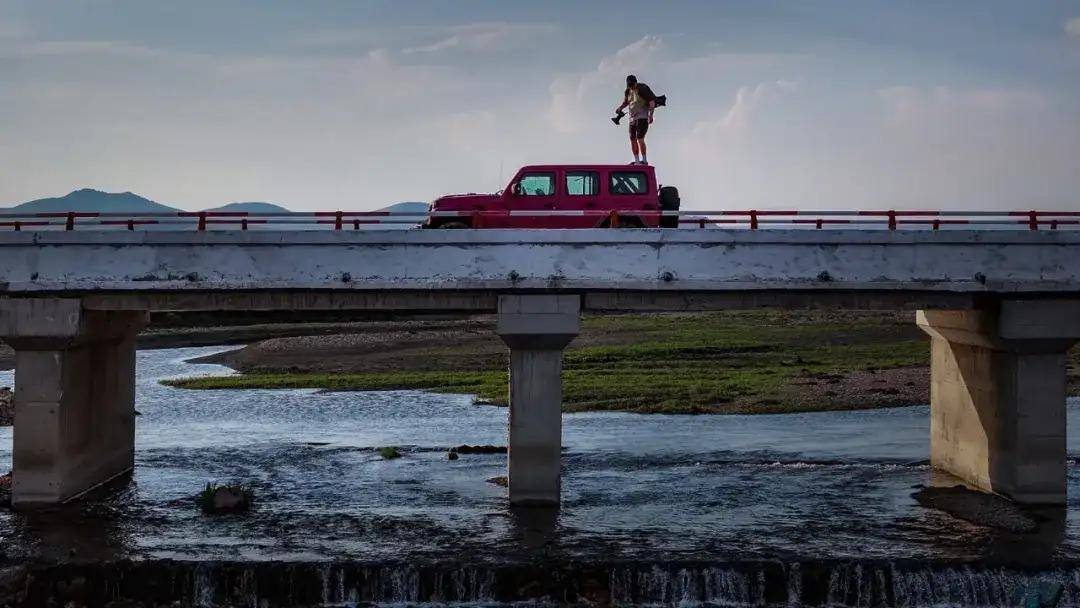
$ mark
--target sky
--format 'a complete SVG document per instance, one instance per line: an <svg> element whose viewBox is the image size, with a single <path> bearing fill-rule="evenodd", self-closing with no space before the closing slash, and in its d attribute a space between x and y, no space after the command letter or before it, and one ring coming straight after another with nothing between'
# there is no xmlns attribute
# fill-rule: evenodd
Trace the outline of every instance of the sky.
<svg viewBox="0 0 1080 608"><path fill-rule="evenodd" d="M488 192L501 188L525 163L630 162L627 131L609 122L629 72L669 98L648 133L649 157L662 183L679 186L685 209L1021 209L1080 210L1080 0L912 0L726 1L720 0L582 1L322 0L305 1L0 0L0 207L82 188L133 192L182 208L199 209L236 201L270 201L298 210L364 210L456 192Z"/></svg>

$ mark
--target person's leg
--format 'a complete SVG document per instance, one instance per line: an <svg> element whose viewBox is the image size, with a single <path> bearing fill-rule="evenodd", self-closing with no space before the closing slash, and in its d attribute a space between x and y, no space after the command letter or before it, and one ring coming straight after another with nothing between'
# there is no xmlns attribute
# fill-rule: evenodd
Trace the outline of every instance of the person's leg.
<svg viewBox="0 0 1080 608"><path fill-rule="evenodd" d="M646 143L644 137L636 142L641 155L641 163L648 165Z"/></svg>
<svg viewBox="0 0 1080 608"><path fill-rule="evenodd" d="M636 163L639 159L639 148L637 139L631 139L631 149Z"/></svg>

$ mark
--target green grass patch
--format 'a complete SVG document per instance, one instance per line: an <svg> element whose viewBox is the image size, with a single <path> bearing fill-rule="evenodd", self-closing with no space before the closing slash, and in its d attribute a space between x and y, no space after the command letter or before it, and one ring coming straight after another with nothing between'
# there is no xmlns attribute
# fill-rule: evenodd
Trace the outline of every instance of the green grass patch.
<svg viewBox="0 0 1080 608"><path fill-rule="evenodd" d="M766 311L741 311L690 315L635 315L585 316L581 341L567 350L564 361L564 402L566 411L607 410L663 412L785 411L785 390L795 378L815 374L843 374L855 371L929 365L929 342L914 325L913 315L886 313L833 313ZM441 369L370 373L260 373L220 377L203 377L163 381L170 386L192 389L312 388L332 390L380 390L417 389L438 392L474 394L487 403L506 404L508 372L502 369L453 369L453 363Z"/></svg>
<svg viewBox="0 0 1080 608"><path fill-rule="evenodd" d="M401 458L403 455L396 446L387 446L378 448L378 452L381 457L385 460L391 460Z"/></svg>

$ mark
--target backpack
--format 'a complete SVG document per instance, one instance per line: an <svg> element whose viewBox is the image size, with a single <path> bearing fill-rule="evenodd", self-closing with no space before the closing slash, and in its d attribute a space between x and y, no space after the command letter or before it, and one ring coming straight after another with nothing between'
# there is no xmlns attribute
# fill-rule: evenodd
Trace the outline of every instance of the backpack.
<svg viewBox="0 0 1080 608"><path fill-rule="evenodd" d="M656 107L665 106L666 104L666 95L657 96L646 83L639 82L637 85L637 92L639 96L647 102L655 102Z"/></svg>

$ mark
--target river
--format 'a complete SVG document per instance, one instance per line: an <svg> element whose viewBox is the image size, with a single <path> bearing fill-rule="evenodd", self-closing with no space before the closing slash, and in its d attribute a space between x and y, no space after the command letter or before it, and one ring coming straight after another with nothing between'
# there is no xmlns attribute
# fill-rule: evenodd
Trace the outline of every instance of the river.
<svg viewBox="0 0 1080 608"><path fill-rule="evenodd" d="M446 449L461 444L505 445L506 409L474 404L471 397L409 391L345 393L293 390L188 391L160 385L161 378L230 372L223 366L187 364L186 360L222 350L218 347L140 351L137 356L137 449L134 482L111 497L48 514L0 514L0 540L14 554L50 559L105 559L325 563L431 563L442 560L499 565L534 562L539 555L553 563L748 563L756 561L873 560L883 563L1002 561L1028 559L1047 564L1080 560L1080 466L1080 438L1069 436L1069 507L1035 534L1017 535L978 526L917 505L911 494L933 476L928 464L928 408L749 416L701 416L586 413L564 415L563 504L561 511L510 511L503 488L487 480L505 474L505 454L467 455L448 461ZM205 517L191 500L206 482L232 480L250 484L256 492L256 510L247 516ZM0 471L11 467L11 428L0 429ZM377 447L399 445L405 457L383 461ZM1080 423L1080 401L1069 400L1069 427ZM0 372L0 386L12 384L12 372Z"/></svg>

